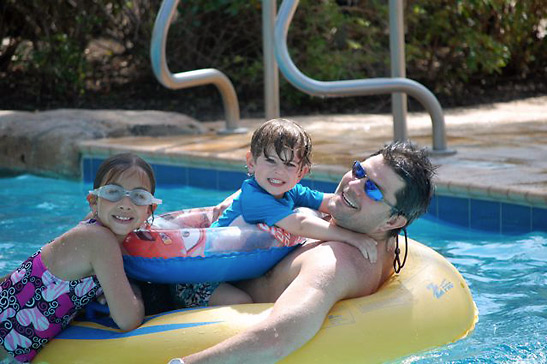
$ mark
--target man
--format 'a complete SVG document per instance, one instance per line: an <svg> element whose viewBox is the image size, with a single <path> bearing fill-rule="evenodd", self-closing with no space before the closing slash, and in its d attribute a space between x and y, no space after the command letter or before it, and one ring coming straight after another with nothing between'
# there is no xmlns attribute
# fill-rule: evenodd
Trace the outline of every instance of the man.
<svg viewBox="0 0 547 364"><path fill-rule="evenodd" d="M270 314L260 323L210 348L181 359L173 359L170 363L268 363L280 360L302 346L317 333L331 308L337 301L372 294L391 276L398 261L398 249L393 249L394 236L427 210L433 190L432 179L434 170L423 149L419 149L410 143L391 143L361 163L357 162L342 178L329 207L332 222L342 227L369 235L378 242L378 260L372 264L362 256L355 247L343 243L330 241L306 244L289 255L264 276L239 283L237 287L243 290L256 302L275 302Z"/></svg>

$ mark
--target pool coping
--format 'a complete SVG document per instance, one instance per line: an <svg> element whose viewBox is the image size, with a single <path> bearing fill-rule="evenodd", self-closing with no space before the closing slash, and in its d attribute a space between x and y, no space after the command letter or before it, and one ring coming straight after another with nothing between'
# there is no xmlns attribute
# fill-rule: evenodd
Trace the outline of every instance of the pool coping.
<svg viewBox="0 0 547 364"><path fill-rule="evenodd" d="M176 166L195 167L215 169L230 171L245 172L243 159L232 157L222 157L212 153L172 151L167 148L160 148L152 151L148 146L143 147L135 145L113 144L111 139L103 139L80 142L79 147L81 155L85 157L104 157L123 152L137 152L146 159L152 162ZM440 173L435 180L436 194L446 196L469 198L535 207L547 208L547 193L538 191L526 190L517 187L495 186L481 183L455 180ZM313 165L312 172L306 178L310 180L337 183L347 171L346 167L334 165L320 165ZM131 140L136 141L150 138L120 138L116 140ZM435 163L435 157L431 158Z"/></svg>

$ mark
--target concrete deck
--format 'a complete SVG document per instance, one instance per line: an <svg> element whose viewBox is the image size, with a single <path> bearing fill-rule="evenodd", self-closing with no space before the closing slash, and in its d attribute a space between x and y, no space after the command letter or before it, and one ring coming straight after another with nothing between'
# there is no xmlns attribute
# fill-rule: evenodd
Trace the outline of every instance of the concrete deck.
<svg viewBox="0 0 547 364"><path fill-rule="evenodd" d="M467 108L445 110L448 149L456 149L456 154L448 156L432 156L432 161L438 165L437 193L441 195L463 196L547 208L547 96ZM219 135L215 132L225 126L223 122L206 123L210 132L200 135L188 135L168 137L137 137L95 140L81 143L80 150L85 155L106 155L122 151L135 151L154 161L160 161L172 164L195 165L233 170L243 170L244 156L249 147L251 133L264 120L258 119L244 119L240 124L249 128L248 134L232 135ZM313 142L313 178L336 182L349 168L353 160L361 159L392 139L392 115L353 114L353 115L286 116L298 121L311 135ZM422 145L432 147L431 119L427 113L409 113L407 121L410 139Z"/></svg>

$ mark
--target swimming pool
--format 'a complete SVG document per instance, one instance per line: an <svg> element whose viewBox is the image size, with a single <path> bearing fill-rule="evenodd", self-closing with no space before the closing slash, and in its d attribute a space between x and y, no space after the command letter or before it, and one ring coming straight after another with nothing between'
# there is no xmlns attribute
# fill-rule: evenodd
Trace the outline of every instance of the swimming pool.
<svg viewBox="0 0 547 364"><path fill-rule="evenodd" d="M466 229L438 221L435 217L421 218L410 227L409 232L411 237L437 250L455 265L467 281L479 310L479 321L473 333L467 338L458 342L400 360L407 363L547 363L547 232L532 232L510 235ZM89 210L84 196L91 187L90 183L56 180L27 175L0 178L0 272L4 276L45 243L75 225ZM190 187L163 187L159 186L155 195L165 201L158 209L158 213L186 208L216 204L230 192Z"/></svg>

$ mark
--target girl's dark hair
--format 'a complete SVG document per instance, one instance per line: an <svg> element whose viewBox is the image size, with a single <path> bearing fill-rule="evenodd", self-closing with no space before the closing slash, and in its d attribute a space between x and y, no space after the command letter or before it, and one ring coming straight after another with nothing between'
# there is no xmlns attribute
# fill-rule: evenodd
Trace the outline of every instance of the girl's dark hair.
<svg viewBox="0 0 547 364"><path fill-rule="evenodd" d="M400 229L397 229L390 232L392 236L399 234L400 230L407 227L417 218L426 212L434 192L434 185L432 180L435 174L435 168L428 158L426 149L418 147L410 141L405 142L394 142L385 146L379 151L371 155L370 157L380 154L382 155L385 163L395 171L405 182L405 186L395 194L396 200L395 210L391 213L401 215L406 217L407 221L406 225Z"/></svg>
<svg viewBox="0 0 547 364"><path fill-rule="evenodd" d="M262 154L267 157L268 151L273 148L278 156L283 162L288 163L292 161L296 155L300 160L300 168L311 166L311 158L312 146L311 139L308 134L302 127L292 120L277 118L265 122L254 132L251 141L251 154L255 160ZM288 155L284 155L283 151L289 151Z"/></svg>
<svg viewBox="0 0 547 364"><path fill-rule="evenodd" d="M93 187L95 189L101 187L101 184L105 178L112 180L116 178L124 172L133 167L139 167L146 173L150 181L150 192L154 195L156 183L154 173L152 167L144 160L135 154L131 153L120 153L112 156L106 159L99 167L96 174Z"/></svg>

